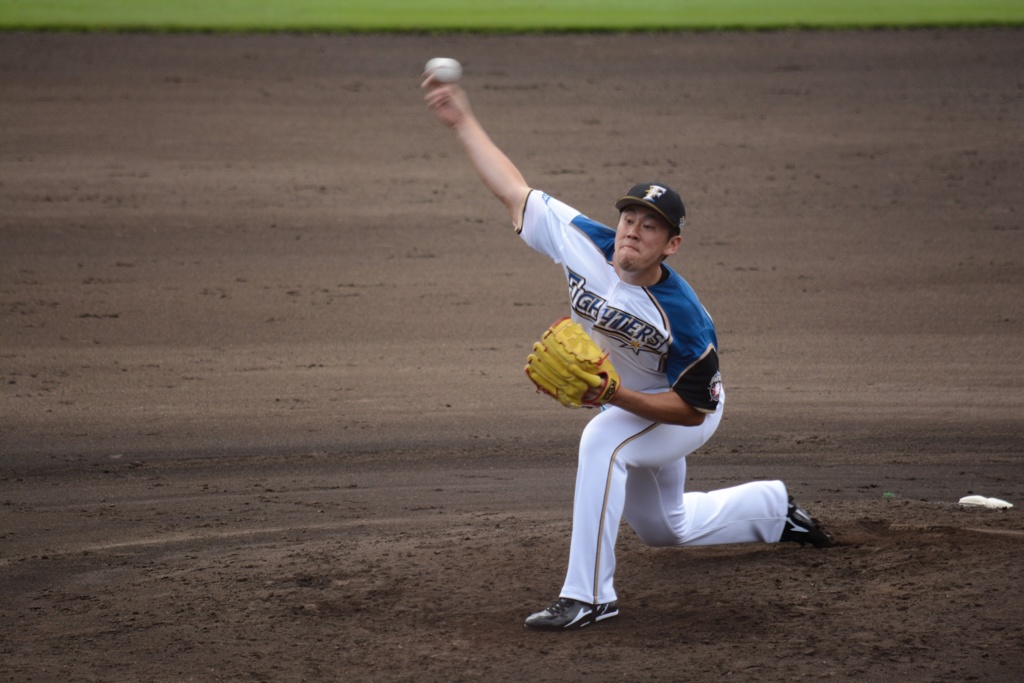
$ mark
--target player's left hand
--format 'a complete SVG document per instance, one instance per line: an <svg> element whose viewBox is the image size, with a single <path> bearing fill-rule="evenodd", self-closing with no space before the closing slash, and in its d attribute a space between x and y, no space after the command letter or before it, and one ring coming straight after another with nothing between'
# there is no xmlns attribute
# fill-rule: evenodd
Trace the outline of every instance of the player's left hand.
<svg viewBox="0 0 1024 683"><path fill-rule="evenodd" d="M541 340L533 345L533 352L528 357L525 371L538 390L553 397L565 406L574 408L602 406L613 398L620 385L619 376L603 351L586 333L580 325L567 318L562 318L554 323L544 334Z"/></svg>

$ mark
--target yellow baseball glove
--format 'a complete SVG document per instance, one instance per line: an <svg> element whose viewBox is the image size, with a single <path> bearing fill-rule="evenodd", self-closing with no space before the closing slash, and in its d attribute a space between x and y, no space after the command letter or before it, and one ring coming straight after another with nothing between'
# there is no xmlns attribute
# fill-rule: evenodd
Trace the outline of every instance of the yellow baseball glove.
<svg viewBox="0 0 1024 683"><path fill-rule="evenodd" d="M600 406L612 399L619 387L620 381L619 376L603 351L586 333L580 325L569 318L562 318L554 323L543 335L540 341L534 344L525 369L526 373L540 391L553 397L565 406L575 408Z"/></svg>

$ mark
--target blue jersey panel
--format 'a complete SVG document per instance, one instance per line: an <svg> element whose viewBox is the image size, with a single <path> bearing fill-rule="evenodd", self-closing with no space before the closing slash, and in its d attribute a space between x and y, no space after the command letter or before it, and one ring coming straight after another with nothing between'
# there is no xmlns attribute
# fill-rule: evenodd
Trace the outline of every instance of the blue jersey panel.
<svg viewBox="0 0 1024 683"><path fill-rule="evenodd" d="M677 382L681 374L705 354L710 346L717 352L717 337L713 321L700 302L690 285L677 273L669 269L669 277L648 289L666 314L671 328L673 352L669 353L666 374L671 384Z"/></svg>
<svg viewBox="0 0 1024 683"><path fill-rule="evenodd" d="M615 231L607 226L592 220L583 215L579 215L572 221L572 225L585 233L604 254L607 260L611 262L613 256L615 245Z"/></svg>

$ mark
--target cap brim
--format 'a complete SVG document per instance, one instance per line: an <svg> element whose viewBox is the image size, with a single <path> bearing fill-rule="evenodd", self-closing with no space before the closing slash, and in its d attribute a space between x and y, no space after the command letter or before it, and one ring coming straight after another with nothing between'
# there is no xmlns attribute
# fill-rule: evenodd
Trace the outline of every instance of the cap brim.
<svg viewBox="0 0 1024 683"><path fill-rule="evenodd" d="M616 202L615 206L620 212L630 205L642 206L651 209L663 218L673 232L681 232L680 227L673 222L662 210L651 202L636 197L626 196L620 199Z"/></svg>

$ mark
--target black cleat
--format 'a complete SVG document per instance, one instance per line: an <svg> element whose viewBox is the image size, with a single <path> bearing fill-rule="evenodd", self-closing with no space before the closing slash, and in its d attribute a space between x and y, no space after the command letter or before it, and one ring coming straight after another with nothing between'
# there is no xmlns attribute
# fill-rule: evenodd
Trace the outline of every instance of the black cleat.
<svg viewBox="0 0 1024 683"><path fill-rule="evenodd" d="M561 630L578 629L618 615L617 602L593 605L566 598L560 598L544 610L533 614L526 619L525 627L535 630Z"/></svg>
<svg viewBox="0 0 1024 683"><path fill-rule="evenodd" d="M802 545L809 543L816 547L823 548L836 545L834 538L824 529L818 520L814 518L805 510L796 504L790 495L787 516L785 526L779 542L796 542Z"/></svg>

